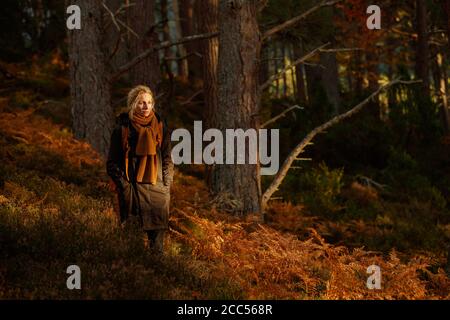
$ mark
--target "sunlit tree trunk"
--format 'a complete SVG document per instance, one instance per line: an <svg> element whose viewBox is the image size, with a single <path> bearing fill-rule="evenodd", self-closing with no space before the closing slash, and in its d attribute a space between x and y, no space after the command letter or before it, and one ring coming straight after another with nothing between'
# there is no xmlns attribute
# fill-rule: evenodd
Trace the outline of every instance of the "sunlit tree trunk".
<svg viewBox="0 0 450 320"><path fill-rule="evenodd" d="M221 130L228 128L257 129L259 125L258 65L260 57L260 35L257 20L257 1L237 1L221 0L219 8L219 26L220 34L219 43L218 80L219 84L217 110L218 125ZM261 213L260 171L258 164L230 164L220 165L216 164L213 173L212 186L214 192L222 194L226 193L239 202L233 211L245 214Z"/></svg>
<svg viewBox="0 0 450 320"><path fill-rule="evenodd" d="M450 132L450 113L448 103L447 92L448 94L447 87L447 83L448 79L447 74L446 65L444 62L444 56L442 53L438 53L436 57L437 81L436 86L441 102L441 107L444 125L447 132Z"/></svg>
<svg viewBox="0 0 450 320"><path fill-rule="evenodd" d="M304 78L304 69L303 64L302 64L295 66L296 85L296 89L297 99L298 99L300 103L305 103L307 102L306 95L306 90ZM294 55L294 60L301 58L302 54L301 44L299 41L295 41L293 45Z"/></svg>

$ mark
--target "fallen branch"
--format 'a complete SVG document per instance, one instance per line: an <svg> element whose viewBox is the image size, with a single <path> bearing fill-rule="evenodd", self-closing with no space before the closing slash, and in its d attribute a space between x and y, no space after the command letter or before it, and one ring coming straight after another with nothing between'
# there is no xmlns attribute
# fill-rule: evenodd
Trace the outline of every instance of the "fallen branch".
<svg viewBox="0 0 450 320"><path fill-rule="evenodd" d="M323 7L330 6L332 6L344 0L335 0L331 1L323 1L319 4L309 9L305 12L293 18L288 20L283 23L276 26L270 29L263 34L262 39L263 41L277 33L292 26L296 24L307 17L307 16Z"/></svg>
<svg viewBox="0 0 450 320"><path fill-rule="evenodd" d="M288 70L305 61L330 44L329 42L318 47L307 54L300 58L295 61L278 73L272 76L265 82L260 86L260 91L264 90L270 86L272 82L282 77Z"/></svg>
<svg viewBox="0 0 450 320"><path fill-rule="evenodd" d="M137 64L142 61L146 58L151 54L159 50L178 45L188 42L198 40L211 38L216 36L220 33L216 32L211 33L199 34L198 35L188 36L172 42L170 41L165 41L143 52L124 65L118 68L117 72L111 76L111 82L116 80L127 71Z"/></svg>
<svg viewBox="0 0 450 320"><path fill-rule="evenodd" d="M261 125L260 127L263 128L267 127L270 124L276 121L282 117L283 117L289 112L294 109L303 109L303 108L297 105L294 105L285 110L278 115L270 119Z"/></svg>
<svg viewBox="0 0 450 320"><path fill-rule="evenodd" d="M381 86L367 98L348 111L333 118L327 122L313 129L290 153L286 159L269 187L267 188L262 197L262 205L263 211L267 206L267 204L274 192L276 192L286 176L294 161L297 160L298 155L302 153L306 146L310 144L311 140L317 135L323 132L327 129L345 119L348 118L358 112L376 96L383 91L398 83L406 84L417 83L422 81L402 81L398 78L382 86Z"/></svg>

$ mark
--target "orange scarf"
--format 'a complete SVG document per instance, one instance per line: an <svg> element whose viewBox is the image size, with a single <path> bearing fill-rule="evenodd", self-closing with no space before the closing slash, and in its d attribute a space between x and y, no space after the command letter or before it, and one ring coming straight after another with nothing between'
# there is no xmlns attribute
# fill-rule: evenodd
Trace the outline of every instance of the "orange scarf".
<svg viewBox="0 0 450 320"><path fill-rule="evenodd" d="M138 137L135 154L139 159L136 180L138 182L156 184L158 169L157 153L156 151L158 146L161 146L162 140L162 123L158 122L153 110L147 118L137 111L134 114L131 122L133 126L137 131Z"/></svg>

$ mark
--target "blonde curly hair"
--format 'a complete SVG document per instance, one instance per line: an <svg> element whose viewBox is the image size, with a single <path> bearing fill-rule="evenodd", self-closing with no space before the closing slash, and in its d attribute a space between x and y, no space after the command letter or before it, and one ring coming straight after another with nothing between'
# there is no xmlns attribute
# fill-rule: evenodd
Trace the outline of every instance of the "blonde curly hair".
<svg viewBox="0 0 450 320"><path fill-rule="evenodd" d="M133 118L133 116L135 109L137 105L138 98L141 94L148 93L152 98L153 102L155 102L154 94L153 93L150 88L144 85L138 85L130 90L128 94L127 103L128 111L130 118Z"/></svg>

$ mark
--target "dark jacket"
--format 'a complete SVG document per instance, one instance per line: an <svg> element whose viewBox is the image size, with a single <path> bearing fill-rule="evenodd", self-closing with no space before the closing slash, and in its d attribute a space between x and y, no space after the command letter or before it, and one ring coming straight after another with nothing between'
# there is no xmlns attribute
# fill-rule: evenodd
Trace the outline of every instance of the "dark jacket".
<svg viewBox="0 0 450 320"><path fill-rule="evenodd" d="M163 140L160 148L157 149L158 169L157 181L155 185L148 183L142 183L136 182L135 174L138 162L138 158L134 155L137 142L137 132L131 124L130 120L127 113L121 113L116 120L116 125L112 132L109 152L107 162L107 172L116 185L118 193L120 210L120 217L122 222L127 219L130 215L135 215L139 217L144 230L168 229L170 193L170 189L173 179L173 163L171 159L171 146L170 133L165 123L163 121ZM128 154L128 178L126 177L125 162L125 158L126 150L123 149L123 143L122 139L128 139L128 143L130 148ZM128 131L128 137L121 136ZM161 121L160 116L156 114L158 121Z"/></svg>

